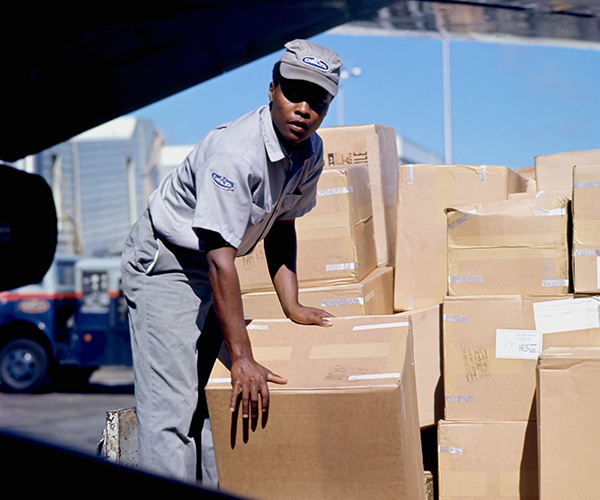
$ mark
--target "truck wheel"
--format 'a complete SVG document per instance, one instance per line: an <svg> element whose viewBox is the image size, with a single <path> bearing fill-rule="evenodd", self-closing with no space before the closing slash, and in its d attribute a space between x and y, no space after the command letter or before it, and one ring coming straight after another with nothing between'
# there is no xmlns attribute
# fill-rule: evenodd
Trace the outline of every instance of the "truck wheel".
<svg viewBox="0 0 600 500"><path fill-rule="evenodd" d="M15 339L4 345L0 351L0 390L7 392L32 392L39 388L45 381L48 372L49 362L48 355L45 349L38 343L29 339Z"/></svg>

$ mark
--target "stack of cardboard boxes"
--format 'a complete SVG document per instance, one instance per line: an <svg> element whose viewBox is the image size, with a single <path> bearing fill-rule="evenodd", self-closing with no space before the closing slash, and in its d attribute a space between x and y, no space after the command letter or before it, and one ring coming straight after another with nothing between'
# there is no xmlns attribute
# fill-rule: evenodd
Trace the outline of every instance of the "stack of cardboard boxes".
<svg viewBox="0 0 600 500"><path fill-rule="evenodd" d="M322 128L326 167L319 182L317 206L297 223L300 302L328 310L336 316L333 329L296 325L284 319L269 277L262 247L237 261L245 309L256 358L290 380L286 386L272 386L272 408L268 420L248 429L226 410L230 389L226 367L218 363L207 391L222 488L257 498L425 498L422 464L431 465L433 457L439 499L494 498L566 498L552 493L560 475L543 470L559 470L563 462L549 456L561 445L547 429L573 417L552 398L560 387L547 381L565 371L564 384L573 383L570 348L600 371L598 305L595 295L600 292L600 196L600 150L536 157L534 167L517 171L498 165L398 165L394 129L380 125ZM428 449L421 438L432 430L436 434L434 450ZM553 419L544 432L540 426L540 454L538 460L538 423ZM267 472L273 479L259 491L250 485L263 482ZM576 394L581 401L587 394L581 389ZM545 358L545 349L558 349Z"/></svg>
<svg viewBox="0 0 600 500"><path fill-rule="evenodd" d="M432 475L424 472L422 452L411 318L393 315L393 272L398 164L395 133L392 128L375 125L320 130L325 150L325 167L318 184L316 206L309 214L297 220L299 299L302 304L326 309L336 316L331 328L295 324L284 318L269 277L262 244L251 255L237 259L244 308L255 359L288 379L286 386L271 385L271 407L267 421L243 422L240 416L227 411L231 388L226 364L217 363L206 391L221 487L227 491L259 499L327 498L332 499L394 498L419 499L432 498ZM439 326L439 311L433 317Z"/></svg>
<svg viewBox="0 0 600 500"><path fill-rule="evenodd" d="M308 214L296 221L298 244L297 272L299 281L300 300L304 305L327 309L336 316L393 314L393 269L394 239L390 233L395 229L395 191L388 187L397 185L397 156L394 130L389 127L372 126L359 129L355 136L344 134L335 129L322 129L322 134L326 143L326 165L318 184L316 207ZM237 264L243 296L244 309L247 319L284 318L267 270L263 247L261 243L251 255L238 259Z"/></svg>
<svg viewBox="0 0 600 500"><path fill-rule="evenodd" d="M588 191L578 192L594 185L593 175L588 177L597 167L576 165L584 156L600 163L599 151L536 157L535 171L537 188L526 193L508 195L509 200L446 208L448 244L448 292L443 303L443 350L445 413L438 426L439 499L489 498L593 498L588 481L580 474L590 463L581 464L590 454L574 461L580 483L568 492L564 485L575 486L572 477L567 481L557 465L564 462L559 446L565 441L569 420L564 414L558 418L556 398L563 388L551 379L560 371L552 369L569 358L561 349L586 351L600 345L597 289L576 284L572 277L582 273L589 279L589 262L579 263L575 257L578 248L594 248L592 232L597 230L600 205ZM566 368L562 374L574 385L586 382L572 380L573 371ZM571 404L566 415L578 415L583 409ZM559 351L540 366L547 349ZM565 425L561 433L555 432L559 425ZM581 185L573 181L582 174Z"/></svg>
<svg viewBox="0 0 600 500"><path fill-rule="evenodd" d="M600 428L598 424L598 383L600 376L598 340L596 336L586 342L571 343L564 347L551 347L543 351L538 359L537 374L537 410L538 416L539 494L542 499L595 498L600 497L600 483L595 479L599 464L597 451ZM589 307L569 322L573 325L577 320L581 326L598 320L597 298L600 291L600 196L600 149L536 157L536 167L539 171L539 183L552 189L561 189L572 182L572 252L573 290L582 302L590 302Z"/></svg>

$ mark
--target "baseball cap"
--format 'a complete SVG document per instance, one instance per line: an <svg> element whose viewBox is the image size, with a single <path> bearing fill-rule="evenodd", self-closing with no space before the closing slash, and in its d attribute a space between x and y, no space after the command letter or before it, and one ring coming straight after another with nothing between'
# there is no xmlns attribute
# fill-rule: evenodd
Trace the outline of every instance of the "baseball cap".
<svg viewBox="0 0 600 500"><path fill-rule="evenodd" d="M319 44L301 39L296 39L285 44L286 51L280 58L280 72L283 77L289 79L307 81L318 85L326 90L333 96L337 95L338 84L340 76L340 69L343 63L339 55L333 51Z"/></svg>

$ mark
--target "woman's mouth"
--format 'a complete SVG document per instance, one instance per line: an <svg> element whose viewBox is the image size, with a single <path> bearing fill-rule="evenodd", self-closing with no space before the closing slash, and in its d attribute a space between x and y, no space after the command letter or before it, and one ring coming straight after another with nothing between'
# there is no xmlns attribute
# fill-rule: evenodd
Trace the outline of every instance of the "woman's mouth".
<svg viewBox="0 0 600 500"><path fill-rule="evenodd" d="M300 121L294 121L289 123L291 129L295 132L303 133L304 132L308 129L308 125L304 122Z"/></svg>

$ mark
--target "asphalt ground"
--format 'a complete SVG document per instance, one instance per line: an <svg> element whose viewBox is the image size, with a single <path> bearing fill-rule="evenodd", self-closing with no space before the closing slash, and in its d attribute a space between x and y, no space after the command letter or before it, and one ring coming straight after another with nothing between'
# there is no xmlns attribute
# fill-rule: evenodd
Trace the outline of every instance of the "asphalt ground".
<svg viewBox="0 0 600 500"><path fill-rule="evenodd" d="M12 394L0 393L0 431L11 433L63 448L95 456L106 424L106 412L114 409L129 408L135 405L133 390L133 374L131 369L126 367L102 367L91 375L87 385L76 392L56 391L48 391L37 394Z"/></svg>

